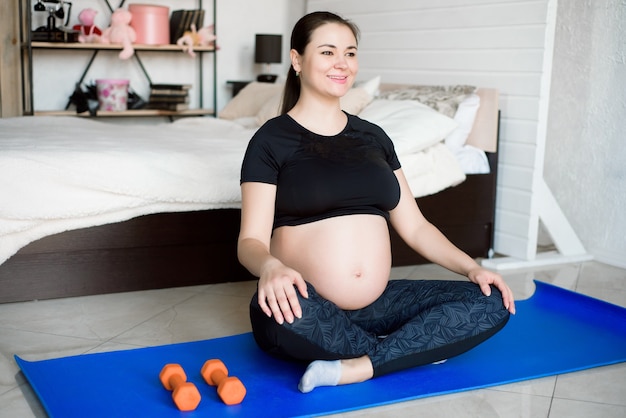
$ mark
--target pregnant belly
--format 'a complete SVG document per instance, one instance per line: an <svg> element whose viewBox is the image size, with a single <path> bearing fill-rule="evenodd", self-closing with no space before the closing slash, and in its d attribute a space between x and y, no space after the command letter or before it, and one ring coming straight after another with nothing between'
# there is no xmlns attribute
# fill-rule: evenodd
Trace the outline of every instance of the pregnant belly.
<svg viewBox="0 0 626 418"><path fill-rule="evenodd" d="M387 285L391 266L391 254L389 232L385 219L377 215L350 215L331 218L303 225L281 227L274 231L270 252L284 263L300 272L304 279L315 287L317 292L343 309L349 310L358 309L368 305L378 298Z"/></svg>

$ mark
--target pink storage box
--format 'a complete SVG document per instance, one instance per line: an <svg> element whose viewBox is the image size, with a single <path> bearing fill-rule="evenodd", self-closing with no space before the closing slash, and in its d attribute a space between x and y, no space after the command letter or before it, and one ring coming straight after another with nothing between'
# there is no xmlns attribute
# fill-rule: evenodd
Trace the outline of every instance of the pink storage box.
<svg viewBox="0 0 626 418"><path fill-rule="evenodd" d="M96 82L96 87L99 106L99 110L108 111L123 111L127 110L127 105L129 80L121 79L98 79Z"/></svg>
<svg viewBox="0 0 626 418"><path fill-rule="evenodd" d="M170 43L169 25L169 8L165 6L159 6L144 4L130 4L127 9L132 13L131 27L136 31L136 44L157 45L164 45Z"/></svg>

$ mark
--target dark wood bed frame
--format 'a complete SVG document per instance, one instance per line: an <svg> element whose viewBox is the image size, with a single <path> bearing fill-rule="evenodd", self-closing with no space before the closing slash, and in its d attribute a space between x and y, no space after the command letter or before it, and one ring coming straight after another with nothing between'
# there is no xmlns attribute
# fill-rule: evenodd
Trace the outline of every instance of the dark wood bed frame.
<svg viewBox="0 0 626 418"><path fill-rule="evenodd" d="M43 238L26 246L0 266L0 303L194 285L254 279L238 262L236 256L236 243L239 226L239 209L220 209L194 212L164 213L143 216L123 222L65 232ZM497 153L488 153L492 170L490 174L469 175L463 183L433 195L416 199L423 213L454 243L473 257L487 257L493 245L497 164ZM414 252L391 229L394 266L419 264L427 262Z"/></svg>

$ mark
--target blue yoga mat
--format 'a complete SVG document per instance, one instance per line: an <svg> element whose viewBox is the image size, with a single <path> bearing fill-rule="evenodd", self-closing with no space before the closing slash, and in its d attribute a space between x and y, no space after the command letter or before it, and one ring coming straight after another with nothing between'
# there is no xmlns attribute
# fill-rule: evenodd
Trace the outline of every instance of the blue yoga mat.
<svg viewBox="0 0 626 418"><path fill-rule="evenodd" d="M569 372L626 361L626 309L541 282L536 282L536 292L530 299L516 302L517 312L501 332L483 344L442 364L424 366L384 376L358 384L335 387L321 387L308 394L301 394L296 387L306 365L277 360L260 351L249 333L210 340L106 353L83 355L31 362L15 357L18 364L51 417L133 417L138 416L161 417L199 416L224 417L274 417L313 416L347 411L425 397L486 387ZM182 413L175 408L170 393L161 386L158 375L165 363L180 363L201 392L202 400L196 411ZM220 401L214 388L204 383L199 372L204 361L213 358L222 359L232 375L239 377L247 388L246 399L239 405L227 406Z"/></svg>

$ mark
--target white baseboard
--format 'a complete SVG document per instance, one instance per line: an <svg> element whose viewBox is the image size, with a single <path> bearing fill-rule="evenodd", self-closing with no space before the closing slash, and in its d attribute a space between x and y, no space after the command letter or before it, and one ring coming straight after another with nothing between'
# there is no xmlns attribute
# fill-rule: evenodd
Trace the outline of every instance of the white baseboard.
<svg viewBox="0 0 626 418"><path fill-rule="evenodd" d="M593 260L592 254L566 255L562 255L556 251L548 251L550 252L538 253L535 258L531 260L527 260L511 257L499 257L488 259L483 259L481 263L483 267L494 270L504 270L519 269L545 266L581 262Z"/></svg>
<svg viewBox="0 0 626 418"><path fill-rule="evenodd" d="M599 262L610 265L615 267L622 268L626 269L626 253L622 250L615 250L604 248L595 247L590 249L590 253L594 254L594 259Z"/></svg>

